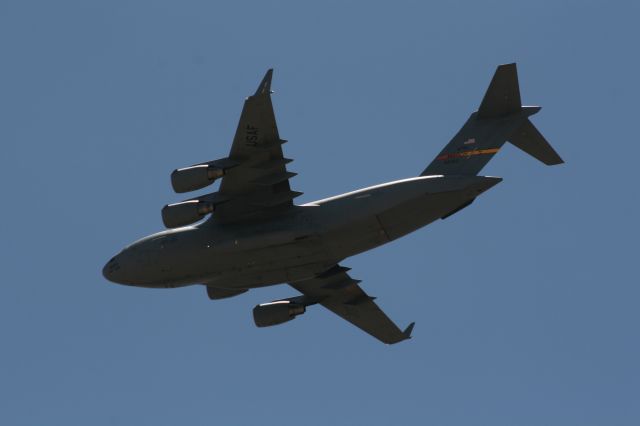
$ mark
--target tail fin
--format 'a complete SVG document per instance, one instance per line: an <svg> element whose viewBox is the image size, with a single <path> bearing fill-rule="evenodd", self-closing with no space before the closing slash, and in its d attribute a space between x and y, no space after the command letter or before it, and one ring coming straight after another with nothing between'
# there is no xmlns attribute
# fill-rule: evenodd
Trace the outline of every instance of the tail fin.
<svg viewBox="0 0 640 426"><path fill-rule="evenodd" d="M522 106L517 74L516 64L499 65L486 92L478 111L473 113L461 129L423 172L421 175L476 175L500 149L507 140L522 150L548 165L560 164L564 162L530 121L528 117L538 112L541 107Z"/></svg>
<svg viewBox="0 0 640 426"><path fill-rule="evenodd" d="M478 118L492 118L504 116L518 112L522 110L516 64L512 63L498 66L495 73L478 110Z"/></svg>

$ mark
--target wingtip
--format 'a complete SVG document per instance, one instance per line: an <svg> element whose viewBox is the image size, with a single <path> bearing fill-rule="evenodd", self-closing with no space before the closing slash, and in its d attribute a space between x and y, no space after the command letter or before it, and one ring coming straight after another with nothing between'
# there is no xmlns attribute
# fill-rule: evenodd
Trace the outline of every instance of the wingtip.
<svg viewBox="0 0 640 426"><path fill-rule="evenodd" d="M415 322L411 322L406 328L403 332L405 339L411 339L411 334L415 325Z"/></svg>
<svg viewBox="0 0 640 426"><path fill-rule="evenodd" d="M558 156L558 157L545 163L546 165L551 166L565 164L565 162L562 158Z"/></svg>
<svg viewBox="0 0 640 426"><path fill-rule="evenodd" d="M268 69L254 95L254 96L264 94L270 94L271 92L270 88L271 86L271 82L273 74L273 68L269 68L271 69Z"/></svg>

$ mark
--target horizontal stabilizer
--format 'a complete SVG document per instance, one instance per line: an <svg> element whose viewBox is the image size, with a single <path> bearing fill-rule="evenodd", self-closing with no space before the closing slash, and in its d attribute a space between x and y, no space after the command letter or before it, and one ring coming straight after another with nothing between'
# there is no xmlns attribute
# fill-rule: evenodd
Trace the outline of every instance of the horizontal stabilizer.
<svg viewBox="0 0 640 426"><path fill-rule="evenodd" d="M555 165L565 163L562 159L546 140L544 137L530 121L526 120L520 128L512 134L509 140L513 145L547 165Z"/></svg>

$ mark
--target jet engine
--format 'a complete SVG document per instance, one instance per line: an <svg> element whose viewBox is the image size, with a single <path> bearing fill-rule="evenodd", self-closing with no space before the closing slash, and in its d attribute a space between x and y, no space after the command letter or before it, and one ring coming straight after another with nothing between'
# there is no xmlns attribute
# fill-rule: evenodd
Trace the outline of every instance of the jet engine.
<svg viewBox="0 0 640 426"><path fill-rule="evenodd" d="M253 310L254 321L257 327L264 327L276 325L287 322L304 313L305 311L305 306L288 300L281 300L272 302L256 305Z"/></svg>
<svg viewBox="0 0 640 426"><path fill-rule="evenodd" d="M224 175L224 169L220 169L206 164L202 164L174 170L171 175L171 180L172 186L175 192L180 193L194 191L205 187L213 183L218 178Z"/></svg>
<svg viewBox="0 0 640 426"><path fill-rule="evenodd" d="M180 193L194 191L210 185L217 179L223 176L227 170L238 164L236 162L227 158L226 158L198 164L183 168L175 169L171 175L171 183L175 192Z"/></svg>
<svg viewBox="0 0 640 426"><path fill-rule="evenodd" d="M175 228L188 225L197 221L215 210L215 204L209 202L198 200L189 200L181 202L167 205L162 209L162 218L163 222L167 228Z"/></svg>

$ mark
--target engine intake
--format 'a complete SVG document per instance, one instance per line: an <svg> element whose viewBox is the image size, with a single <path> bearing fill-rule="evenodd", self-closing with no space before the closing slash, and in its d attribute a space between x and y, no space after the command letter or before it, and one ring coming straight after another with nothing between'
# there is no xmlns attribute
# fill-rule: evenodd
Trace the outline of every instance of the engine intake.
<svg viewBox="0 0 640 426"><path fill-rule="evenodd" d="M253 310L254 321L257 327L266 327L280 324L294 319L298 315L305 313L305 306L288 300L280 300L272 302L256 305Z"/></svg>
<svg viewBox="0 0 640 426"><path fill-rule="evenodd" d="M215 204L209 202L198 200L189 200L183 202L166 205L162 210L162 218L163 222L167 228L175 228L191 224L201 219L206 215L213 212L215 209Z"/></svg>

